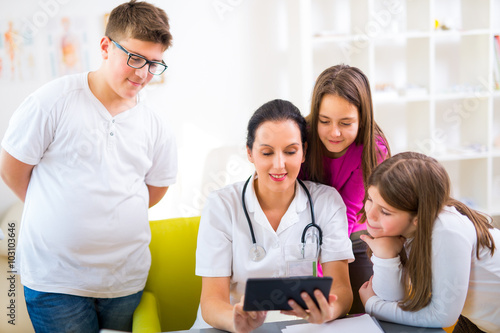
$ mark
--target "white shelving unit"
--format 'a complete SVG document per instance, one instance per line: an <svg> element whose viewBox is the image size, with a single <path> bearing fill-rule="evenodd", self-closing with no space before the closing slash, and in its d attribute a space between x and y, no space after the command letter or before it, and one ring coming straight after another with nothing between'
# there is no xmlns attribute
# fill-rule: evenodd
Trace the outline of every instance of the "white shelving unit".
<svg viewBox="0 0 500 333"><path fill-rule="evenodd" d="M387 136L393 153L410 150L424 153L440 160L448 170L452 181L453 196L490 215L500 216L500 90L495 86L494 68L498 65L495 56L494 35L500 35L500 0L294 0L290 27L297 41L301 64L301 86L299 103L302 110L309 110L312 87L317 76L326 68L335 64L344 63L360 68L370 79L375 108L375 117Z"/></svg>

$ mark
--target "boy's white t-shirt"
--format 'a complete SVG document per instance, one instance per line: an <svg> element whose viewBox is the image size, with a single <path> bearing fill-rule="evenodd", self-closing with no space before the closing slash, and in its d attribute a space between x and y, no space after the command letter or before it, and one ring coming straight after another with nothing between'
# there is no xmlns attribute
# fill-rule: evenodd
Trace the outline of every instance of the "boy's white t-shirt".
<svg viewBox="0 0 500 333"><path fill-rule="evenodd" d="M26 197L16 257L22 284L37 291L62 293L90 297L122 297L144 289L151 261L149 249L150 233L148 218L149 193L146 184L159 187L169 186L175 182L177 170L177 155L174 137L164 121L141 101L133 108L112 117L90 90L88 84L88 72L64 77L50 82L29 96L13 115L1 146L15 159L34 166Z"/></svg>

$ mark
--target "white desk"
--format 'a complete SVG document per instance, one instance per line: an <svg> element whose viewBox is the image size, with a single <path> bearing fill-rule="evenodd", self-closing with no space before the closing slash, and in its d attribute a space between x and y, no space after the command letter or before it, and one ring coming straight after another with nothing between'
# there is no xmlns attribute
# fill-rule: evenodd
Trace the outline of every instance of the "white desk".
<svg viewBox="0 0 500 333"><path fill-rule="evenodd" d="M402 325L386 322L374 320L378 322L380 327L387 333L442 333L446 331L440 328L425 328L409 326ZM271 323L267 323L252 332L259 333L281 333L281 330L290 325L296 324L307 323L303 320L297 320L293 321L277 322ZM190 330L176 331L178 333L215 333L226 332L221 330L212 328L208 329L194 329Z"/></svg>

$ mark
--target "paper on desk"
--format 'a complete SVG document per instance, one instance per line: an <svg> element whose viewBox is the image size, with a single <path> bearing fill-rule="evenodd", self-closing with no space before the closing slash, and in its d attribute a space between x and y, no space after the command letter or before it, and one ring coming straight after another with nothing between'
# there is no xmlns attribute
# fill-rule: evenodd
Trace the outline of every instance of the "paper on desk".
<svg viewBox="0 0 500 333"><path fill-rule="evenodd" d="M338 333L365 333L369 332L372 333L383 332L380 328L368 314L364 314L364 315L335 320L331 322L319 325L315 324L301 324L289 326L282 330L283 333L308 333L312 332L319 333L331 333L332 331Z"/></svg>

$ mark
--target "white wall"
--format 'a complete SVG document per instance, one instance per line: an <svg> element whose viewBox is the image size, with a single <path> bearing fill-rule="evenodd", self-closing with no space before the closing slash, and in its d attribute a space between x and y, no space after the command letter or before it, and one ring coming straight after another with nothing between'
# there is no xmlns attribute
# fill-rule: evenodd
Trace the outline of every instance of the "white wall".
<svg viewBox="0 0 500 333"><path fill-rule="evenodd" d="M302 97L294 94L300 87L297 59L297 37L289 32L294 23L289 21L287 0L190 0L186 1L164 0L150 0L165 10L169 16L175 45L165 53L165 60L169 67L165 74L165 83L147 87L148 97L156 104L160 112L169 118L177 137L179 150L179 174L177 184L173 185L163 200L155 207L150 210L150 218L154 219L178 216L190 216L199 214L206 194L226 183L244 179L253 169L244 156L244 148L246 124L253 111L262 104L274 98L288 99L298 104ZM50 55L54 41L49 38L62 17L69 16L80 31L85 30L86 39L83 46L88 56L84 62L90 70L97 69L100 63L98 48L103 31L103 16L122 1L33 0L11 1L1 0L0 27L2 39L9 20L31 27L34 43L26 46L24 51L36 55L23 61L34 61L36 72L24 74L25 78L6 79L9 68L6 56L5 41L0 42L0 56L4 57L2 71L0 75L0 138L4 135L9 119L16 108L33 90L53 78ZM8 207L17 200L4 184L0 182L0 218ZM224 146L234 146L235 153L216 149ZM222 163L223 154L230 157L229 166ZM206 168L207 157L209 164Z"/></svg>

